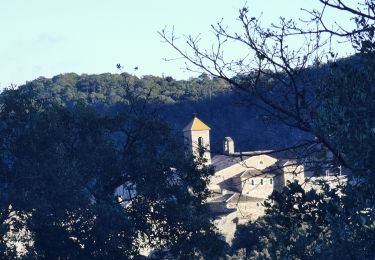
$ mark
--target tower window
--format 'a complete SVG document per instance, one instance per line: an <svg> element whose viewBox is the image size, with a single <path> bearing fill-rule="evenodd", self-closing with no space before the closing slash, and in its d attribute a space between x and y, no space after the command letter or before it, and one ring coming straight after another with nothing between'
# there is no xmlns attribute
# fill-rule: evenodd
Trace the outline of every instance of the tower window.
<svg viewBox="0 0 375 260"><path fill-rule="evenodd" d="M263 185L263 179L261 179L260 182L261 185Z"/></svg>
<svg viewBox="0 0 375 260"><path fill-rule="evenodd" d="M254 180L251 180L251 185L254 185Z"/></svg>
<svg viewBox="0 0 375 260"><path fill-rule="evenodd" d="M200 157L203 157L204 153L204 148L203 139L204 138L200 137L198 139L198 152Z"/></svg>
<svg viewBox="0 0 375 260"><path fill-rule="evenodd" d="M273 179L270 179L270 183L272 186L273 182Z"/></svg>
<svg viewBox="0 0 375 260"><path fill-rule="evenodd" d="M203 146L203 139L204 138L200 137L198 139L198 146Z"/></svg>

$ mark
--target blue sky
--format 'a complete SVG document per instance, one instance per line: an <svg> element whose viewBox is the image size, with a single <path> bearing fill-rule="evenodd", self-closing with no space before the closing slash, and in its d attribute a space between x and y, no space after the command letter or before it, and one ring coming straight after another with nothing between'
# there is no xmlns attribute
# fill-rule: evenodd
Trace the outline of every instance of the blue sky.
<svg viewBox="0 0 375 260"><path fill-rule="evenodd" d="M121 62L125 71L132 72L134 67L139 66L136 76L147 75L170 75L177 79L186 78L197 75L183 71L183 61L166 62L162 58L174 58L179 57L169 46L162 42L157 32L167 26L174 26L176 32L182 35L202 33L203 36L210 35L210 25L224 18L225 23L235 28L236 17L238 16L238 9L244 5L245 1L231 0L192 0L188 1L172 0L149 1L143 0L131 1L123 0L0 0L0 89L13 84L19 85L36 78L40 76L49 77L62 73L73 72L80 73L103 73L108 72L117 73L116 64ZM317 6L316 0L248 0L247 4L255 15L263 11L263 19L267 22L275 20L280 16L295 17L299 15L301 7L308 8Z"/></svg>

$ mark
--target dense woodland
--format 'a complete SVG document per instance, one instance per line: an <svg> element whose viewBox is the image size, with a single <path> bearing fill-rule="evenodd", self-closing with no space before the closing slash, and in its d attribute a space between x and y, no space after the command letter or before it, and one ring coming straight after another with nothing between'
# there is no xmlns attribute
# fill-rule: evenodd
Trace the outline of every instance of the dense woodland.
<svg viewBox="0 0 375 260"><path fill-rule="evenodd" d="M375 127L375 26L375 6L371 1L363 0L361 5L353 7L340 0L316 0L323 5L321 10L305 10L310 18L304 25L316 24L319 28L299 27L297 23L283 19L264 29L257 18L250 16L247 6L240 10L238 20L246 31L242 35L219 23L212 27L220 47L230 40L237 41L254 52L253 57L226 61L220 48L210 53L201 49L195 38L187 38L185 48L178 45L176 36L164 30L160 32L161 37L185 59L206 74L187 80L176 80L171 77L144 76L140 78L127 73L92 75L62 74L49 79L41 77L22 86L3 89L0 99L0 258L9 259L143 259L142 250L152 248L151 258L160 259L373 259L375 254ZM214 169L204 165L204 159L184 156L181 128L190 121L194 112L212 128L213 153L220 153L223 136L232 136L239 150L291 148L296 144L307 143L311 159L316 153L314 146L331 154L317 162L317 168L343 166L350 172L348 185L332 187L322 182L320 191L305 190L296 182L290 183L280 192L275 192L265 201L266 215L253 222L239 226L232 244L226 244L213 224L205 201L210 193L207 186ZM357 54L345 59L337 59L335 52L320 49L334 37L350 40ZM350 30L339 25L327 27L324 21L325 8L332 8L348 14L356 27ZM306 36L301 48L292 52L283 44L296 35ZM126 198L116 197L115 192L120 185L129 193ZM295 161L303 164L307 154L301 154ZM329 35L324 44L319 44L324 35ZM228 70L237 73L228 77ZM318 57L323 51L326 58Z"/></svg>
<svg viewBox="0 0 375 260"><path fill-rule="evenodd" d="M225 136L231 136L235 141L236 147L240 150L265 150L275 148L282 148L304 137L303 133L271 120L253 107L246 104L248 96L244 96L239 92L232 88L230 84L223 80L216 78L211 78L204 74L198 77L187 80L176 80L171 77L144 76L139 78L126 73L119 74L79 75L70 73L56 76L50 79L44 78L38 78L18 88L23 91L32 91L38 99L53 100L59 104L70 106L80 101L93 107L101 113L113 113L123 106L127 104L136 96L147 101L148 105L153 107L171 126L176 132L181 131L184 126L190 122L194 113L211 127L211 140L214 153L222 153L222 142Z"/></svg>
<svg viewBox="0 0 375 260"><path fill-rule="evenodd" d="M210 221L209 213L203 202L209 194L205 186L213 169L199 167L184 159L181 129L196 111L212 128L212 138L216 151L221 152L221 137L231 133L242 149L265 149L283 147L311 139L309 134L286 126L266 115L263 111L248 105L255 100L245 92L235 89L225 81L205 75L185 81L149 76L138 78L129 74L78 75L71 73L56 76L51 79L39 78L17 88L3 90L1 97L2 174L6 196L2 198L3 207L2 218L12 220L4 225L2 249L8 257L17 257L15 244L5 245L16 238L7 233L16 226L29 231L21 239L27 246L27 258L113 258L138 256L141 246L153 247L155 256L160 257L165 253L183 258L198 255L210 259L226 255L235 259L243 257L276 258L280 255L293 255L299 258L336 255L338 248L351 258L358 254L367 257L372 244L371 216L366 214L347 224L345 237L338 240L343 223L335 221L338 217L343 220L352 217L353 211L342 211L343 207L351 208L353 204L370 202L343 198L326 186L326 193L305 192L296 184L286 187L283 193L274 194L267 206L267 215L253 224L240 226L231 248L224 243ZM302 76L318 92L315 97L326 110L318 123L320 128L341 126L346 119L339 117L364 113L371 117L373 93L367 84L372 84L374 65L369 57L359 55L322 66L307 69ZM370 133L368 142L356 144L349 139L346 145L353 152L346 155L357 161L361 169L371 163L372 157L361 158L364 149L371 149L372 137ZM131 199L131 206L125 208L112 197L116 187L124 183L131 188L136 183L138 195ZM351 102L353 106L338 114L332 108L331 94L336 92L338 99L333 102ZM365 133L360 122L351 124L350 131ZM361 200L357 190L349 188L346 192ZM179 176L176 184L169 183L176 170ZM48 240L61 236L62 243L52 244ZM248 76L239 75L233 80L246 82ZM193 194L186 193L187 186L196 190ZM265 78L261 85L268 87L269 79ZM318 252L314 243L322 244ZM346 138L347 129L340 129ZM327 125L327 120L339 120ZM118 234L118 240L113 240L113 234ZM366 224L361 232L358 225ZM69 240L73 235L77 243ZM353 150L352 145L362 145ZM280 93L272 93L274 99ZM356 90L351 89L355 81ZM123 223L116 221L124 217Z"/></svg>

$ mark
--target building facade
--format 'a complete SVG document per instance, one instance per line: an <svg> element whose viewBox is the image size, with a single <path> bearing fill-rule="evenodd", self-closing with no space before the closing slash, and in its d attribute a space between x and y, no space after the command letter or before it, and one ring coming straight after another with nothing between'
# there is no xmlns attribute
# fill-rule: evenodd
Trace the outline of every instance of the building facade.
<svg viewBox="0 0 375 260"><path fill-rule="evenodd" d="M295 160L277 155L270 151L235 152L235 143L231 137L225 137L223 144L223 154L211 155L210 148L210 128L195 116L191 122L183 129L185 144L187 147L186 151L196 157L203 157L208 165L214 167L215 173L211 178L209 188L211 194L207 202L211 211L212 215L217 226L229 243L232 240L236 229L236 225L245 223L251 220L255 220L264 214L264 209L263 203L273 191L280 191L290 182L296 181L308 189L314 188L314 185L306 182L304 166L300 164Z"/></svg>

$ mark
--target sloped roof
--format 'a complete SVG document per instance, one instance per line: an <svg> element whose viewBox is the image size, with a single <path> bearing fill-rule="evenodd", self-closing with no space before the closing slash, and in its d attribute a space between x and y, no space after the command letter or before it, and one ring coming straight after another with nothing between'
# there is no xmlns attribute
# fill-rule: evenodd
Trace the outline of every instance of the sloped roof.
<svg viewBox="0 0 375 260"><path fill-rule="evenodd" d="M186 131L195 131L210 130L210 127L209 127L199 119L197 117L193 117L195 118L183 129L184 133Z"/></svg>
<svg viewBox="0 0 375 260"><path fill-rule="evenodd" d="M249 156L239 157L224 155L216 155L212 158L211 163L213 167L214 165L215 170L218 171L222 170L226 168L241 162L249 158Z"/></svg>
<svg viewBox="0 0 375 260"><path fill-rule="evenodd" d="M252 197L244 195L237 193L236 193L231 196L231 197L226 200L227 203L232 203L255 202L262 202L266 199L262 198Z"/></svg>
<svg viewBox="0 0 375 260"><path fill-rule="evenodd" d="M239 173L235 175L230 178L226 179L221 182L218 183L218 185L222 188L220 189L225 189L229 191L236 192L240 192L241 190L241 181L240 176L244 173L242 172Z"/></svg>
<svg viewBox="0 0 375 260"><path fill-rule="evenodd" d="M241 178L246 178L259 177L268 178L272 178L276 176L276 173L270 172L268 170L248 169L250 170L246 170L241 176Z"/></svg>
<svg viewBox="0 0 375 260"><path fill-rule="evenodd" d="M209 198L210 199L206 202L210 203L225 202L234 194L224 194L226 195L222 195Z"/></svg>
<svg viewBox="0 0 375 260"><path fill-rule="evenodd" d="M262 151L252 151L248 152L236 153L233 155L213 155L211 163L214 167L216 172L232 166L233 165L243 162L253 156L263 155L271 157L279 161L274 165L272 165L261 171L266 172L279 173L282 168L282 165L291 160L285 158L295 158L291 154L283 152L274 152L271 150L266 150Z"/></svg>

